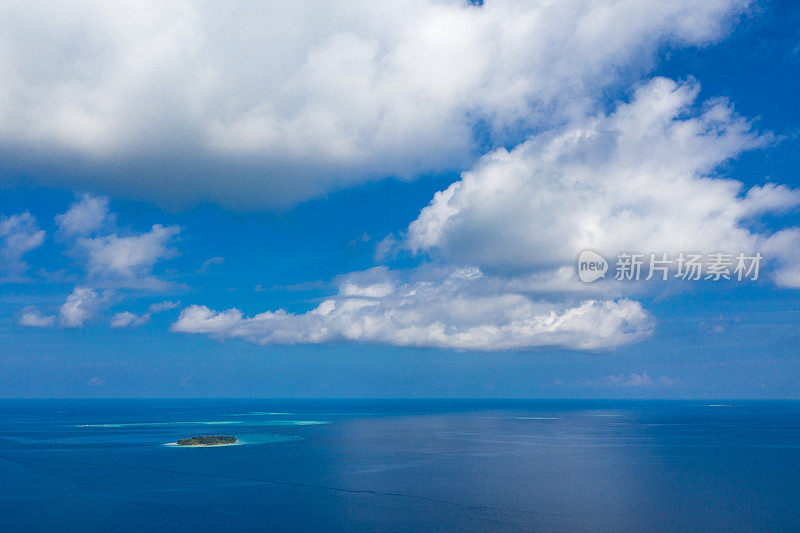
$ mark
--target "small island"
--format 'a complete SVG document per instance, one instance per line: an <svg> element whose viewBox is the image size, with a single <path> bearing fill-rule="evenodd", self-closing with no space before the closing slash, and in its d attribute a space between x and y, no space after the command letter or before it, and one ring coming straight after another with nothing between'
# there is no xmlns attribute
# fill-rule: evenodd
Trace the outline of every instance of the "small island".
<svg viewBox="0 0 800 533"><path fill-rule="evenodd" d="M236 438L232 436L197 436L189 438L177 440L177 446L216 446L221 445L234 444L238 442Z"/></svg>

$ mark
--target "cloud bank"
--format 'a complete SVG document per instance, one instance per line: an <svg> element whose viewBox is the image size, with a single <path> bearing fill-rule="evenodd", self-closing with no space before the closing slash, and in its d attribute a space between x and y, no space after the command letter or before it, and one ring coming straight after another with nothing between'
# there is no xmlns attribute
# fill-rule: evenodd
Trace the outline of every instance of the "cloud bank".
<svg viewBox="0 0 800 533"><path fill-rule="evenodd" d="M656 379L652 378L645 370L641 374L633 373L626 377L623 374L606 376L595 380L585 380L582 385L588 387L612 387L617 388L624 387L643 388L672 387L677 385L679 380L666 375L663 375Z"/></svg>
<svg viewBox="0 0 800 533"><path fill-rule="evenodd" d="M587 300L575 306L534 300L521 294L487 291L482 277L478 271L457 271L440 280L400 282L396 274L384 268L344 276L340 283L338 296L325 300L316 308L304 314L292 314L284 311L266 312L246 319L237 308L217 313L204 306L191 306L183 310L172 331L184 333L206 333L218 338L240 338L260 344L289 344L352 341L409 346L494 350L548 346L590 350L608 349L640 340L652 332L652 320L639 303L626 299L602 301Z"/></svg>
<svg viewBox="0 0 800 533"><path fill-rule="evenodd" d="M262 209L285 206L338 189L390 176L409 179L424 173L466 169L486 147L516 144L533 131L559 124L596 109L604 90L646 73L661 48L703 45L721 38L749 3L739 0L638 2L634 0L550 1L520 2L491 0L480 6L458 1L418 0L397 3L364 1L300 3L114 2L88 0L57 5L31 2L5 5L0 27L0 146L5 164L46 185L96 190L181 205L210 201L233 207ZM64 222L74 232L98 219L89 217Z"/></svg>

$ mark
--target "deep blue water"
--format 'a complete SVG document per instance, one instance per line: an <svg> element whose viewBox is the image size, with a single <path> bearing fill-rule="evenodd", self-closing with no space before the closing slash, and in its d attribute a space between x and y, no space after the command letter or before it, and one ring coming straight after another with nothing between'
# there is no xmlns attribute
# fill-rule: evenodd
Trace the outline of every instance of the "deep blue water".
<svg viewBox="0 0 800 533"><path fill-rule="evenodd" d="M0 400L0 531L458 531L800 531L800 402L738 402L731 406L709 406L709 402L518 401L168 400ZM179 438L201 434L236 435L243 445L199 449L163 445Z"/></svg>

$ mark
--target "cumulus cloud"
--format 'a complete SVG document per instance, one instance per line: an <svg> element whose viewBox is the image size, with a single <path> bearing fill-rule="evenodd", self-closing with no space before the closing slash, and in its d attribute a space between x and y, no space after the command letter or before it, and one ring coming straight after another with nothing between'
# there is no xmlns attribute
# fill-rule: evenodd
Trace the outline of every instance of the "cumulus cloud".
<svg viewBox="0 0 800 533"><path fill-rule="evenodd" d="M174 226L153 225L149 231L139 233L129 231L123 234L116 226L116 214L110 213L108 198L84 194L65 213L56 216L59 233L69 239L72 255L85 262L87 280L96 285L158 289L167 286L166 282L152 275L153 268L159 261L175 257L178 251L170 246L182 228Z"/></svg>
<svg viewBox="0 0 800 533"><path fill-rule="evenodd" d="M45 232L39 229L35 218L30 213L26 212L8 217L0 216L0 281L18 281L24 279L28 265L21 259L26 253L42 245L45 238Z"/></svg>
<svg viewBox="0 0 800 533"><path fill-rule="evenodd" d="M177 252L171 245L181 228L174 226L155 225L147 232L138 233L129 231L122 234L115 224L116 216L110 212L108 198L84 194L64 213L56 216L57 231L70 248L69 253L83 262L85 269L85 286L76 287L59 309L58 320L55 315L43 315L35 306L23 309L19 321L20 325L30 327L51 327L57 322L62 327L81 327L110 302L112 293L109 289L98 294L97 287L115 288L160 289L167 287L168 283L154 276L153 269L157 262L176 256ZM25 253L41 245L46 233L39 229L33 216L26 212L18 215L0 218L0 280L7 281L23 280L27 265L21 260ZM152 315L177 307L179 302L164 301L152 304L142 316L128 312L118 313L112 320L112 327L124 327L141 325L149 321Z"/></svg>
<svg viewBox="0 0 800 533"><path fill-rule="evenodd" d="M572 267L580 251L593 248L612 258L622 252L657 252L675 254L682 252L767 252L778 264L777 283L797 286L792 275L798 271L798 233L796 228L772 235L747 228L756 217L766 212L782 212L800 205L800 191L772 184L745 190L741 182L716 176L718 166L745 151L766 145L771 137L757 134L749 122L735 114L728 103L717 98L695 110L698 85L659 78L640 86L629 103L620 104L613 113L597 115L564 127L536 135L510 151L501 149L486 155L457 181L437 195L408 228L405 246L413 252L426 253L458 265L476 266L488 272L521 275Z"/></svg>
<svg viewBox="0 0 800 533"><path fill-rule="evenodd" d="M797 228L770 234L748 229L748 224L759 214L786 212L800 203L798 191L770 184L745 190L741 182L717 176L716 169L730 159L770 142L769 135L760 135L723 100L715 99L695 108L698 85L657 78L641 86L628 103L620 103L614 112L596 114L531 137L513 150L500 149L490 153L434 199L410 225L402 246L433 258L435 266L419 266L403 281L401 273L380 268L341 277L338 293L304 315L277 310L246 318L238 309L217 312L202 306L187 307L173 326L173 331L209 334L218 338L237 337L260 343L311 343L344 340L469 349L499 349L553 346L594 350L624 345L647 337L653 331L653 320L640 304L628 297L636 288L578 283L573 264L580 250L592 248L612 255L624 251L650 251L676 254L682 251L770 252L777 266L776 282L791 286L800 250ZM630 377L630 386L640 386L652 379L645 374Z"/></svg>
<svg viewBox="0 0 800 533"><path fill-rule="evenodd" d="M573 269L577 253L590 247L612 256L623 251L677 253L683 251L762 252L771 259L777 284L800 287L800 228L768 232L751 224L758 215L790 211L800 203L800 192L772 184L746 189L740 182L718 176L720 164L771 142L720 98L696 106L698 84L658 78L641 85L627 102L606 113L603 99L648 70L656 53L666 47L702 45L720 38L749 2L733 0L650 2L607 0L520 3L498 0L477 7L464 3L414 0L409 4L360 2L310 7L289 3L214 5L194 2L139 4L124 10L101 1L63 7L30 30L29 10L11 8L0 24L0 89L0 145L12 164L32 169L31 178L50 184L99 188L163 202L212 201L239 208L274 208L389 175L409 179L423 173L470 168L453 185L438 193L403 235L386 237L375 251L379 262L405 248L435 264L403 273L382 268L341 276L336 294L304 314L273 310L248 317L236 309L185 308L172 330L280 344L352 341L465 349L512 349L551 346L592 350L607 349L644 339L653 331L653 320L629 291L577 284ZM108 205L100 198L84 196L58 219L60 231L74 239L74 249L85 261L90 282L108 286L159 286L152 268L177 252L170 246L181 229L157 225L145 233L122 234L108 227ZM78 287L61 309L61 325L84 324L99 306L94 290ZM143 314L118 313L111 323L124 328L148 321L153 309ZM80 171L48 172L55 162L66 162ZM646 373L626 379L635 387L653 380ZM28 154L46 154L34 163Z"/></svg>
<svg viewBox="0 0 800 533"><path fill-rule="evenodd" d="M56 318L53 314L48 316L42 315L40 310L34 307L28 307L23 310L19 320L19 325L27 327L33 327L44 328L51 327L55 325Z"/></svg>
<svg viewBox="0 0 800 533"><path fill-rule="evenodd" d="M410 178L423 173L466 168L482 146L514 144L537 128L557 124L594 108L605 89L648 70L658 49L705 44L720 38L749 3L742 0L678 0L644 3L633 0L537 2L488 1L479 6L457 1L415 0L400 3L364 1L303 3L284 2L217 4L199 1L118 3L97 0L32 8L30 3L6 5L0 25L0 147L8 156L7 163L31 171L25 175L48 184L105 190L167 202L212 201L235 207L261 208L287 205L343 187L389 176Z"/></svg>
<svg viewBox="0 0 800 533"><path fill-rule="evenodd" d="M765 254L772 257L776 257L780 268L775 274L775 279L778 284L787 287L800 288L800 228L788 228L779 231L767 238L763 243L763 250Z"/></svg>
<svg viewBox="0 0 800 533"><path fill-rule="evenodd" d="M191 306L183 310L172 330L177 332L210 334L217 338L240 338L261 344L287 344L355 341L396 345L489 350L553 346L590 350L607 349L637 341L649 335L653 328L651 317L637 302L625 299L604 301L586 300L573 305L536 300L519 293L504 293L486 289L484 276L476 270L457 271L440 280L421 279L401 281L396 273L383 268L341 278L337 296L326 299L314 309L304 314L292 314L281 310L245 317L238 309L216 312L204 306Z"/></svg>
<svg viewBox="0 0 800 533"><path fill-rule="evenodd" d="M59 322L60 326L70 328L83 327L86 322L94 318L100 308L109 302L112 293L107 292L100 294L91 288L83 287L76 287L66 300L59 310Z"/></svg>

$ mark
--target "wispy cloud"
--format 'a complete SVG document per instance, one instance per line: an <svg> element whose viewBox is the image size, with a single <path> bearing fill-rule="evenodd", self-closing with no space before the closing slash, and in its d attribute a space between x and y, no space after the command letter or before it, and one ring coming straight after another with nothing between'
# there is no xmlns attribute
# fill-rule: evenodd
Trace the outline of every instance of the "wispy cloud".
<svg viewBox="0 0 800 533"><path fill-rule="evenodd" d="M215 265L223 265L225 261L223 257L216 256L205 260L201 266L197 271L199 273L206 273Z"/></svg>
<svg viewBox="0 0 800 533"><path fill-rule="evenodd" d="M616 375L610 375L594 380L590 379L583 382L583 386L590 387L613 388L627 387L640 388L672 387L678 384L678 379L665 375L653 379L646 371L639 373L632 373L626 376L622 374Z"/></svg>
<svg viewBox="0 0 800 533"><path fill-rule="evenodd" d="M151 275L154 265L161 260L175 257L178 251L169 246L181 229L176 226L164 226L156 224L147 232L124 236L114 234L100 237L79 239L76 246L85 258L88 277L94 282L112 286L156 288L164 287L167 283Z"/></svg>
<svg viewBox="0 0 800 533"><path fill-rule="evenodd" d="M115 314L112 318L111 323L111 327L114 328L137 327L148 322L151 318L150 314L145 314L140 316L126 311Z"/></svg>
<svg viewBox="0 0 800 533"><path fill-rule="evenodd" d="M61 234L69 237L89 235L113 223L115 218L109 211L109 201L107 197L95 196L88 194L82 194L77 202L73 203L65 213L56 216L56 223Z"/></svg>
<svg viewBox="0 0 800 533"><path fill-rule="evenodd" d="M28 266L22 258L26 253L39 247L45 242L45 232L39 229L35 218L28 211L17 215L7 216L0 216L0 281L19 281L24 280Z"/></svg>
<svg viewBox="0 0 800 533"><path fill-rule="evenodd" d="M171 245L182 229L177 226L164 226L156 223L147 232L120 231L116 226L116 215L109 211L109 202L107 198L84 194L66 212L56 217L59 233L64 236L71 247L71 254L82 262L85 269L87 283L102 287L160 289L166 288L169 284L153 275L153 268L158 262L175 257L179 253Z"/></svg>
<svg viewBox="0 0 800 533"><path fill-rule="evenodd" d="M161 313L176 308L180 306L180 302L166 301L157 303L150 305L145 313L138 315L128 311L121 312L116 314L112 317L111 324L111 328L118 328L137 327L145 324L150 321L154 314Z"/></svg>
<svg viewBox="0 0 800 533"><path fill-rule="evenodd" d="M56 322L56 315L42 315L40 310L35 307L26 307L20 316L19 323L22 326L29 327L46 328L54 326Z"/></svg>

